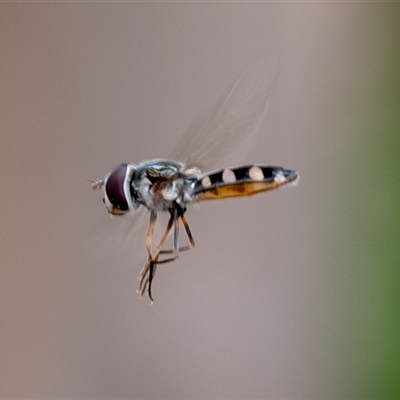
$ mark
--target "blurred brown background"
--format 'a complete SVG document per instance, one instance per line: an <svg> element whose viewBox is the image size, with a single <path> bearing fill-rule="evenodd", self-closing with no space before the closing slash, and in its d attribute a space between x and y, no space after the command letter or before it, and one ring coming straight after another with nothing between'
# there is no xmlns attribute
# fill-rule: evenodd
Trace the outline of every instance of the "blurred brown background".
<svg viewBox="0 0 400 400"><path fill-rule="evenodd" d="M399 221L399 102L400 4L340 3L55 3L4 3L0 5L0 172L1 207L0 230L0 398L217 398L399 398ZM87 179L99 178L118 163L170 156L184 129L221 97L244 67L264 54L278 56L282 62L272 102L255 147L239 161L278 165L301 172L300 186L251 198L206 204L188 211L188 217L198 246L175 262L159 268L153 289L155 304L136 299L136 278L145 259L144 243L145 225L129 232L130 221L109 220L98 193L91 192Z"/></svg>

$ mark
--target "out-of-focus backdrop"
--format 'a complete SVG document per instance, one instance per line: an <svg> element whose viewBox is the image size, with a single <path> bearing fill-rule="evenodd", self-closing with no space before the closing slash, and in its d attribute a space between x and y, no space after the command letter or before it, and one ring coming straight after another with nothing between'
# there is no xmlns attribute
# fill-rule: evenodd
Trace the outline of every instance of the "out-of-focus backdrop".
<svg viewBox="0 0 400 400"><path fill-rule="evenodd" d="M0 4L0 192L0 398L157 398L204 398L217 397L256 398L400 398L400 387L400 4L361 3L142 3L33 2ZM131 220L109 219L98 194L91 191L88 179L100 178L116 164L172 155L183 131L206 110L213 107L247 65L265 54L280 58L279 73L269 110L254 148L237 162L279 165L300 171L301 185L250 198L212 203L189 209L188 216L198 246L174 263L159 267L154 285L155 304L136 298L136 278L145 260L144 244L145 222L130 230Z"/></svg>

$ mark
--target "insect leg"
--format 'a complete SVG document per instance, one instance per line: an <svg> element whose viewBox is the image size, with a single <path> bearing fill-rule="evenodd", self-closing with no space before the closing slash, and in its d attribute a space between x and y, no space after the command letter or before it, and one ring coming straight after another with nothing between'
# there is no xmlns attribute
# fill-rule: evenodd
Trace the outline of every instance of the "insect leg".
<svg viewBox="0 0 400 400"><path fill-rule="evenodd" d="M138 277L139 283L140 281L137 291L140 297L143 297L147 284L148 280L147 276L151 267L150 263L152 259L151 250L151 245L157 218L157 211L151 209L150 214L150 219L148 229L146 235L145 242L148 255L148 260Z"/></svg>
<svg viewBox="0 0 400 400"><path fill-rule="evenodd" d="M181 220L186 232L186 234L189 240L189 246L187 246L179 247L178 251L179 253L183 251L191 250L192 248L196 246L196 245L193 238L192 233L190 230L189 223L185 216L183 215L184 211L182 211L178 217ZM162 250L161 249L160 254L171 254L175 251L173 250ZM171 261L175 259L173 258L172 257Z"/></svg>
<svg viewBox="0 0 400 400"><path fill-rule="evenodd" d="M151 253L151 241L154 231L155 224L157 215L156 211L151 211L149 228L146 237L146 246L148 253L148 260L145 266L140 274L138 278L139 282L139 286L137 290L139 297L143 297L147 287L148 291L148 294L152 301L151 294L151 284L156 272L156 265L161 262L157 260L161 249L168 237L175 219L176 219L175 213L171 212L171 214L167 226L161 239L157 247L157 251L153 256Z"/></svg>
<svg viewBox="0 0 400 400"><path fill-rule="evenodd" d="M148 290L148 295L152 302L153 302L151 291L151 286L156 272L157 264L166 262L165 260L159 261L158 259L160 252L168 237L172 228L172 224L174 227L174 257L171 261L178 257L177 248L175 251L175 246L176 248L178 243L179 221L174 212L171 212L170 218L164 233L157 247L156 253L152 256L149 262Z"/></svg>
<svg viewBox="0 0 400 400"><path fill-rule="evenodd" d="M177 222L176 214L174 211L170 211L170 217L165 231L157 247L156 253L154 254L153 259L154 261L157 260L162 248L164 245L169 235L172 228L172 225L174 225L174 233L176 229L176 220ZM174 242L175 240L175 234L174 236Z"/></svg>
<svg viewBox="0 0 400 400"><path fill-rule="evenodd" d="M195 243L192 235L190 229L188 222L185 216L183 214L179 216L179 217L184 227L190 243L188 246L184 246L179 248L178 251L179 253L185 251L189 250L195 247ZM160 254L171 254L175 251L173 249L171 250L162 250L161 249Z"/></svg>
<svg viewBox="0 0 400 400"><path fill-rule="evenodd" d="M180 214L180 218L185 229L190 243L190 248L191 248L195 247L195 243L192 235L191 232L188 221L187 221L186 217L182 214L181 216Z"/></svg>
<svg viewBox="0 0 400 400"><path fill-rule="evenodd" d="M157 215L155 211L151 213L149 228L146 237L146 245L148 253L148 261L138 279L140 280L138 291L140 297L143 297L146 290L151 301L153 301L151 290L152 282L156 272L157 264L161 264L173 261L179 256L179 252L182 251L189 250L195 246L195 243L187 220L184 216L185 210L179 207L170 211L170 217L167 226L154 254L151 254L151 241L153 234ZM179 224L181 220L189 240L190 245L179 248ZM162 250L173 226L174 231L173 242L173 250ZM161 260L158 259L161 254L173 254L172 257Z"/></svg>
<svg viewBox="0 0 400 400"><path fill-rule="evenodd" d="M163 243L159 245L158 250L156 254L158 264L173 261L179 256L179 252L188 250L194 247L194 241L189 228L188 223L184 215L186 209L176 204L174 209L170 211L171 215L174 215L174 227L173 250L162 250ZM181 220L184 226L190 242L190 246L186 246L179 248L179 220ZM158 256L161 254L173 254L173 257L162 260L158 260Z"/></svg>
<svg viewBox="0 0 400 400"><path fill-rule="evenodd" d="M148 278L145 282L145 286L142 288L141 293L145 293L144 292L146 285L148 289L148 295L152 302L153 300L151 292L151 288L152 282L156 272L157 264L165 263L173 261L179 256L179 224L180 216L182 216L177 213L180 213L181 209L177 210L175 209L170 211L171 215L166 229L157 247L157 251L156 252L149 261L149 271ZM173 247L172 253L173 257L162 260L159 260L158 258L167 239L172 228L172 224L174 228Z"/></svg>
<svg viewBox="0 0 400 400"><path fill-rule="evenodd" d="M174 228L173 247L173 254L174 258L177 258L179 253L179 218L176 218L175 216L174 223Z"/></svg>
<svg viewBox="0 0 400 400"><path fill-rule="evenodd" d="M146 283L145 288L147 285L148 289L148 295L152 303L154 301L152 296L151 289L152 280L153 280L155 273L157 264L153 261L151 260L149 263L149 277Z"/></svg>
<svg viewBox="0 0 400 400"><path fill-rule="evenodd" d="M149 257L151 257L151 246L152 240L154 233L155 226L157 218L157 211L153 210L151 210L150 215L150 220L145 240L147 252Z"/></svg>

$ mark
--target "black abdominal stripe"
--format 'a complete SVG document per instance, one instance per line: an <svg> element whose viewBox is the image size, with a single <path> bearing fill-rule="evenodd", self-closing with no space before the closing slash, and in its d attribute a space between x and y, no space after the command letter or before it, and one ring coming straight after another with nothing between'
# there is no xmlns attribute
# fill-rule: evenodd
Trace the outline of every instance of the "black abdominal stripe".
<svg viewBox="0 0 400 400"><path fill-rule="evenodd" d="M233 197L250 196L265 191L277 188L281 186L298 180L299 176L296 171L288 170L278 167L252 165L218 170L204 175L196 184L193 191L198 200L204 200L221 199Z"/></svg>

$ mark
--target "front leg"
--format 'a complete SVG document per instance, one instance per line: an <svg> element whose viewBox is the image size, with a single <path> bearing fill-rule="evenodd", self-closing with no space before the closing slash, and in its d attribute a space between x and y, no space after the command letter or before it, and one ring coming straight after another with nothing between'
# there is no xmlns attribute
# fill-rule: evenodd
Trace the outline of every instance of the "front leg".
<svg viewBox="0 0 400 400"><path fill-rule="evenodd" d="M151 258L151 252L152 254L151 248L152 240L154 233L155 226L157 218L157 211L153 210L151 210L150 215L150 220L145 240L148 257Z"/></svg>
<svg viewBox="0 0 400 400"><path fill-rule="evenodd" d="M146 246L148 254L148 259L146 264L138 277L139 283L138 291L139 297L143 297L147 287L149 297L153 301L151 294L151 284L155 274L157 264L160 263L167 262L164 260L160 262L158 259L160 252L168 237L173 225L176 226L175 219L176 221L176 213L171 211L169 220L167 226L161 239L157 247L157 251L153 256L151 253L151 243L154 232L155 223L157 214L156 211L152 211L150 217L150 221L148 231L146 237Z"/></svg>

